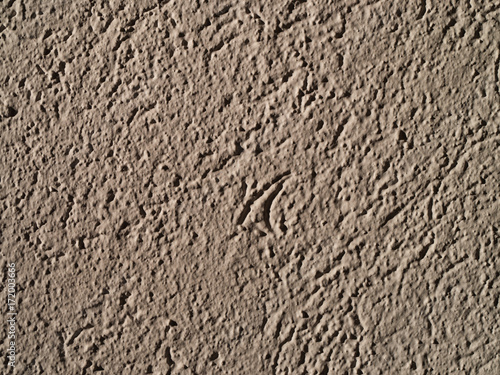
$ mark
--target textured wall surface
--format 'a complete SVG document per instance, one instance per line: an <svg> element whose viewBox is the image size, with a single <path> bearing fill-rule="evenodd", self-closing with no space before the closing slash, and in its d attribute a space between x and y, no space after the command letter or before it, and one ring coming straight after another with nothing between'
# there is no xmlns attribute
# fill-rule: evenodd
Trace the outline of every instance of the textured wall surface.
<svg viewBox="0 0 500 375"><path fill-rule="evenodd" d="M500 203L500 0L436 0L136 1L60 1L3 0L0 12L0 171L2 300L0 373L12 373L7 360L7 267L16 264L16 374L500 374Z"/></svg>

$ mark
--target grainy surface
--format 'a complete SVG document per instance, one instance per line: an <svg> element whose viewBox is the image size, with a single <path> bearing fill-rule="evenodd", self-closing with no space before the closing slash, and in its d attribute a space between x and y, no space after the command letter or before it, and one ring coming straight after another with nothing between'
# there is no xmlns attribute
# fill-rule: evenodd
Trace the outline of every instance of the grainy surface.
<svg viewBox="0 0 500 375"><path fill-rule="evenodd" d="M2 358L0 372L7 372L6 264L16 262L18 304L16 374L499 374L500 210L500 4L499 0L208 1L7 1L0 5L1 178Z"/></svg>

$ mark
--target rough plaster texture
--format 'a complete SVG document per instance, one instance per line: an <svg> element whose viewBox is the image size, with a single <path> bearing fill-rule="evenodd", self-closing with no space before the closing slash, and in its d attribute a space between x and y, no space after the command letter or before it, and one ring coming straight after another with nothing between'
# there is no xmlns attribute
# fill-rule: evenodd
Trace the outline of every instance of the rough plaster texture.
<svg viewBox="0 0 500 375"><path fill-rule="evenodd" d="M499 235L500 151L500 4L499 0L193 1L2 1L0 14L1 176L0 180L2 297L1 372L10 373L6 358L7 342L5 270L10 262L16 262L18 306L16 374L500 374L500 254Z"/></svg>

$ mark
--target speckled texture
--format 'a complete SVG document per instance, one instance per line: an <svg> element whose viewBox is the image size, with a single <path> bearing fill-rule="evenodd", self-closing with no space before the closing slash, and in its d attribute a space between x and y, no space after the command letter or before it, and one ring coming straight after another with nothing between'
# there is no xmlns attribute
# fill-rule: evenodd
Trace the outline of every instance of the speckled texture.
<svg viewBox="0 0 500 375"><path fill-rule="evenodd" d="M500 4L499 0L469 1L404 0L290 1L7 1L0 5L1 159L0 169L2 301L6 301L6 266L15 261L17 274L17 333L16 374L500 374L500 250L498 229L500 225ZM6 360L7 341L6 304L2 303L1 372L11 373Z"/></svg>

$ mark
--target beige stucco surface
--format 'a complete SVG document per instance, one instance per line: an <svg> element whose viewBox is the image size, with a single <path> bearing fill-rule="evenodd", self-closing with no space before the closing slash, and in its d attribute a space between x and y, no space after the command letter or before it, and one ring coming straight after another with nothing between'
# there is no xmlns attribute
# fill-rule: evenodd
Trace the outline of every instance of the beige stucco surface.
<svg viewBox="0 0 500 375"><path fill-rule="evenodd" d="M16 264L16 374L499 374L500 210L500 1L372 0L320 1L10 1L0 4L0 173L2 309L0 373L12 373L7 360L7 264Z"/></svg>

